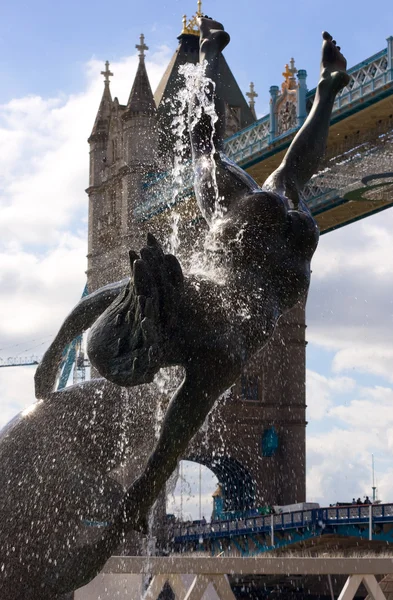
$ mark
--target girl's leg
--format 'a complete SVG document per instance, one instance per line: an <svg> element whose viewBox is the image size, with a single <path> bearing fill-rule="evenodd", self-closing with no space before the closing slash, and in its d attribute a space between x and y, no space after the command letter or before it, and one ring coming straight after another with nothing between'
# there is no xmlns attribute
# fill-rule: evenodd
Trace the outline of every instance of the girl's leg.
<svg viewBox="0 0 393 600"><path fill-rule="evenodd" d="M349 81L349 77L346 71L346 60L330 34L324 31L323 36L321 70L321 76L312 108L305 122L295 137L278 169L268 178L263 187L268 191L272 191L284 195L292 202L293 208L297 209L299 205L299 194L304 186L317 171L320 165L325 152L332 110L336 95ZM306 206L303 202L300 208L308 212Z"/></svg>

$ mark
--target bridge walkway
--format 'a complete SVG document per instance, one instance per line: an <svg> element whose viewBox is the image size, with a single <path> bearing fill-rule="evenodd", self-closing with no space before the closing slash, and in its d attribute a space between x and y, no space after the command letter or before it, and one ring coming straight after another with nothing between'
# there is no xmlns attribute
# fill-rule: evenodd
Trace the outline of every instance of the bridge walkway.
<svg viewBox="0 0 393 600"><path fill-rule="evenodd" d="M204 525L200 521L173 527L173 548L178 551L190 549L209 552L214 555L231 550L243 556L252 556L271 551L295 546L299 544L314 545L323 541L327 546L342 545L345 539L351 539L349 546L357 547L361 541L364 546L379 549L393 542L393 504L380 504L376 505L352 505L323 508L263 516L255 516L239 519L213 521Z"/></svg>

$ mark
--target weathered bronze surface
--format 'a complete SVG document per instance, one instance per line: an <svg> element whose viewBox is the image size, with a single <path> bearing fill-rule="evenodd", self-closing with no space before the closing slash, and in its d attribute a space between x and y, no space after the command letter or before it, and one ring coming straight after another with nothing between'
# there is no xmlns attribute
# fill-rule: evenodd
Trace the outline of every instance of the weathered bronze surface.
<svg viewBox="0 0 393 600"><path fill-rule="evenodd" d="M0 584L5 599L52 599L86 584L97 574L129 529L145 529L148 512L216 400L237 380L246 364L268 341L280 316L306 297L310 279L310 261L318 243L318 228L301 196L301 189L317 169L326 145L330 117L335 95L347 83L346 62L330 35L323 33L321 76L311 113L295 138L279 168L269 177L262 190L247 174L221 154L224 111L219 98L214 96L214 83L218 78L218 56L230 39L219 23L205 17L200 20L200 61L206 61L206 76L212 80L205 93L215 104L218 119L213 128L210 118L200 107L197 93L190 106L191 149L195 174L195 191L200 211L210 227L215 249L209 252L216 276L184 274L177 258L164 252L152 235L139 255L130 252L131 279L101 289L81 301L69 315L36 372L36 395L40 401L30 413L18 417L3 432L0 439L0 523L1 557ZM118 386L131 387L151 382L161 366L184 366L185 377L169 404L157 444L141 476L125 491L107 474L120 460L114 444L119 407L111 399L111 391ZM104 378L54 393L53 387L63 346L92 325L87 349L92 364ZM85 518L104 522L93 540L79 541ZM221 215L217 215L217 191Z"/></svg>

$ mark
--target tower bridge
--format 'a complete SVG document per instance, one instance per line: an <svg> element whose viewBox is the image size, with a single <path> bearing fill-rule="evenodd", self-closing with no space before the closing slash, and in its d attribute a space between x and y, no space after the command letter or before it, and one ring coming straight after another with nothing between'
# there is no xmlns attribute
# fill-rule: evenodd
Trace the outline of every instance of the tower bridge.
<svg viewBox="0 0 393 600"><path fill-rule="evenodd" d="M275 550L300 548L320 551L345 547L349 550L359 551L362 547L375 551L386 549L393 541L393 504L378 504L376 505L354 505L298 510L281 514L245 516L230 519L214 520L210 523L195 522L175 525L171 531L174 551L191 551L208 552L212 555L228 555L254 556Z"/></svg>
<svg viewBox="0 0 393 600"><path fill-rule="evenodd" d="M139 54L138 68L126 105L111 97L109 62L105 64L103 93L89 141L90 151L88 260L87 278L89 291L129 275L128 250L142 246L146 232L151 231L161 240L168 238L172 230L171 202L158 193L171 166L173 141L170 134L168 106L182 83L178 71L180 65L198 60L199 39L194 19L184 23L176 51L154 95L150 86L145 60L146 45L143 35L137 47ZM203 431L196 436L185 458L204 464L215 472L223 488L227 510L239 510L268 503L282 505L305 501L305 440L306 436L305 351L305 325L304 306L300 305L281 319L267 348L251 362L226 399L215 408ZM351 80L337 98L334 108L325 165L305 191L304 196L324 233L389 207L393 202L393 37L389 37L385 48L350 69ZM267 176L278 166L287 148L306 118L315 96L315 89L308 90L306 70L296 70L294 59L285 67L283 85L270 87L270 113L259 119L255 118L255 91L252 85L245 99L225 59L221 56L222 94L228 110L226 152L262 185ZM204 234L191 188L177 197L177 209L183 217L179 225L179 241L189 247ZM146 412L145 454L146 458L155 442L152 410ZM134 466L127 475L132 481L141 465ZM212 530L206 538L215 539ZM71 360L65 359L66 372ZM264 521L261 529L270 526Z"/></svg>
<svg viewBox="0 0 393 600"><path fill-rule="evenodd" d="M351 80L335 99L324 167L312 180L303 192L303 196L316 219L322 234L393 206L393 36L390 36L385 48L349 69ZM292 59L283 74L285 79L281 87L275 86L270 87L270 112L266 115L228 137L225 143L225 153L253 176L260 186L279 165L288 147L305 120L314 100L316 89L307 90L307 74L305 70L297 70ZM167 210L171 203L165 192L169 188L164 173L158 176L161 186L151 174L144 181L145 199L144 204L134 207L137 220L150 220L160 213ZM190 199L193 195L190 175L190 185L176 200L177 204ZM255 97L254 84L250 84L250 91L246 95L250 97L250 109L255 112Z"/></svg>
<svg viewBox="0 0 393 600"><path fill-rule="evenodd" d="M174 550L197 550L219 555L223 553L251 556L285 548L317 546L328 549L344 543L349 549L368 544L376 550L393 543L393 504L320 508L266 516L249 514L255 506L266 504L286 504L305 501L305 408L305 325L304 306L300 305L282 319L264 352L252 360L225 400L214 409L203 430L197 434L184 458L206 465L216 473L224 493L226 510L244 514L231 519L175 526L172 531ZM90 147L88 289L92 291L105 284L128 275L128 249L139 247L148 229L163 239L171 230L171 203L157 195L153 204L147 205L146 196L165 180L170 163L163 160L171 145L166 107L179 86L178 67L186 62L197 62L199 41L193 18L190 23L184 22L177 50L154 96L151 90L144 58L147 48L143 34L138 45L139 67L126 105L111 97L109 77L113 76L107 61L104 72L104 91L89 141ZM323 234L385 209L393 205L393 37L389 37L386 48L350 69L351 80L338 96L334 106L325 165L303 192ZM270 88L270 113L256 120L254 85L248 93L248 105L224 58L221 63L222 91L228 114L226 152L262 185L268 175L276 169L312 106L315 90L307 90L305 70L296 70L293 58L285 69L281 91L276 85ZM191 245L203 232L190 188L177 198L178 208L185 219L179 230L180 240ZM59 387L66 385L80 349L81 338L77 338L64 353ZM149 410L144 417L142 450L146 458L155 442L154 411ZM135 479L143 466L132 460L125 475L125 482ZM151 401L148 391L138 407L142 412ZM82 356L78 367L84 369ZM35 356L27 364L36 364Z"/></svg>
<svg viewBox="0 0 393 600"><path fill-rule="evenodd" d="M90 149L88 282L90 291L129 274L128 249L142 246L147 230L163 241L172 235L173 205L168 174L172 166L174 141L170 125L173 115L169 109L182 83L179 66L198 62L199 40L196 19L184 21L177 48L154 95L150 86L145 58L148 48L142 35L138 45L139 64L126 105L111 97L109 77L114 76L106 63L104 72L104 90L89 141ZM223 488L227 511L267 504L282 505L305 501L305 440L306 436L305 357L305 307L300 305L281 319L267 348L249 364L242 377L225 400L211 414L204 430L196 436L185 458L204 464L215 472ZM317 219L323 233L389 207L393 202L393 37L389 37L385 48L350 69L351 80L338 96L334 106L325 165L305 191L304 197ZM270 113L260 119L255 118L255 89L252 85L246 101L225 59L221 55L219 92L225 102L227 115L226 152L261 184L279 164L287 148L306 118L315 96L315 89L307 90L307 72L303 69L297 70L293 59L285 66L283 85L270 87ZM177 231L180 247L190 249L203 235L203 226L192 191L191 175L185 169L185 187L176 196L176 210L181 216ZM154 443L154 424L146 421L146 428L152 435L146 435L146 456Z"/></svg>
<svg viewBox="0 0 393 600"><path fill-rule="evenodd" d="M338 95L334 104L324 169L314 177L304 192L304 196L323 233L378 212L393 204L393 36L387 38L387 46L372 56L359 63L348 70L351 78L348 84ZM307 91L305 70L297 70L297 83L294 76L296 71L293 67L281 90L276 86L270 87L270 112L244 129L234 134L226 140L225 149L227 154L244 168L261 184L280 163L287 148L303 123L315 96L315 88Z"/></svg>
<svg viewBox="0 0 393 600"><path fill-rule="evenodd" d="M150 86L144 55L148 48L143 35L136 46L139 52L139 67L126 105L111 97L109 78L113 76L107 60L104 72L104 90L89 140L90 152L88 283L89 291L128 275L128 249L140 247L147 230L152 231L161 239L167 239L171 231L171 204L162 192L171 163L172 140L168 125L171 117L167 108L181 84L178 71L181 64L198 61L199 40L194 19L184 22L177 49L154 95ZM223 487L227 511L263 504L286 504L305 501L305 327L304 306L299 306L281 320L271 341L264 352L250 364L228 397L214 410L204 431L197 435L185 458L204 464L214 471ZM334 106L325 164L304 192L304 197L324 233L389 207L393 204L393 37L389 37L385 48L349 69L351 80L338 96ZM267 176L278 166L287 148L306 118L315 96L315 89L307 90L307 72L302 69L297 70L293 59L285 66L283 85L270 87L270 113L259 119L255 118L255 88L251 85L248 104L223 56L221 66L221 92L227 107L227 136L225 147L227 154L244 168L262 185ZM177 196L177 210L184 216L179 225L179 240L189 246L203 233L191 186ZM66 386L76 355L77 340L65 353L60 387ZM154 424L146 422L146 431L151 431L151 439L146 435L146 456L154 443Z"/></svg>
<svg viewBox="0 0 393 600"><path fill-rule="evenodd" d="M226 502L232 509L246 507L262 498L279 499L282 504L305 500L305 327L303 307L299 307L280 321L275 335L265 351L246 372L226 403L218 409L206 432L197 435L187 457L208 466L214 471L225 489ZM323 234L387 208L393 204L393 37L389 37L385 48L349 69L351 79L335 100L325 164L304 191L303 196L316 218ZM229 126L225 146L226 154L244 168L262 185L267 176L277 168L296 133L305 120L315 98L315 89L307 90L307 72L296 68L292 58L283 73L283 85L270 87L270 113L255 121L255 89L251 86L247 105L227 64L223 60L221 89L227 108ZM191 169L184 169L182 188L173 200L170 175L163 169L150 163L150 167L139 180L139 196L135 195L128 209L133 222L134 240L142 231L154 231L161 240L171 233L171 210L174 205L182 217L179 227L179 241L191 245L203 229L193 194ZM160 133L158 143L161 148L172 148L167 100L175 96L180 86L178 67L186 62L196 63L198 56L198 37L192 23L184 26L176 52L154 96ZM275 437L275 447L267 452L263 442L272 430ZM292 364L290 374L286 366Z"/></svg>

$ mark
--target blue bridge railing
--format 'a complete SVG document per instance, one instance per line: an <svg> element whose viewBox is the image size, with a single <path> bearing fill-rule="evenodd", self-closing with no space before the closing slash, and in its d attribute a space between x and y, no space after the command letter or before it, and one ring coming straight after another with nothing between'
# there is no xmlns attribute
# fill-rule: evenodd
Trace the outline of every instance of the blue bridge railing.
<svg viewBox="0 0 393 600"><path fill-rule="evenodd" d="M388 38L388 46L367 59L347 70L351 78L347 86L337 95L332 112L332 122L342 118L367 106L368 102L373 102L393 92L393 38ZM225 140L225 153L233 160L245 168L271 151L272 146L280 147L280 143L288 145L294 134L299 129L300 124L296 127L287 130L280 134L271 132L270 114L268 114L246 128L234 134ZM317 89L313 88L307 92L306 98L307 104L312 103Z"/></svg>
<svg viewBox="0 0 393 600"><path fill-rule="evenodd" d="M290 530L309 529L313 528L323 530L329 527L335 527L345 525L367 525L370 520L370 505L350 505L315 509L287 513L250 517L243 519L219 520L204 524L197 522L174 526L173 533L175 543L197 541L201 538L208 539L251 535L258 533L270 533L272 529L276 532ZM379 504L371 506L371 519L373 524L393 523L393 504Z"/></svg>
<svg viewBox="0 0 393 600"><path fill-rule="evenodd" d="M299 116L284 130L277 128L278 113L267 114L244 129L234 134L225 140L225 153L233 160L246 169L263 160L272 154L286 149L303 122L306 113L314 100L316 88L307 91L296 99ZM331 124L341 120L393 94L393 36L387 39L387 47L349 69L350 80L337 96L333 107ZM158 174L152 173L148 175L142 185L144 199L140 206L134 207L134 215L140 221L145 221L193 196L193 175L188 163L183 174L180 189L175 185L171 177L164 173ZM301 193L314 215L343 204L343 200L335 186L325 184L324 179L312 180ZM283 96L278 94L278 104Z"/></svg>

